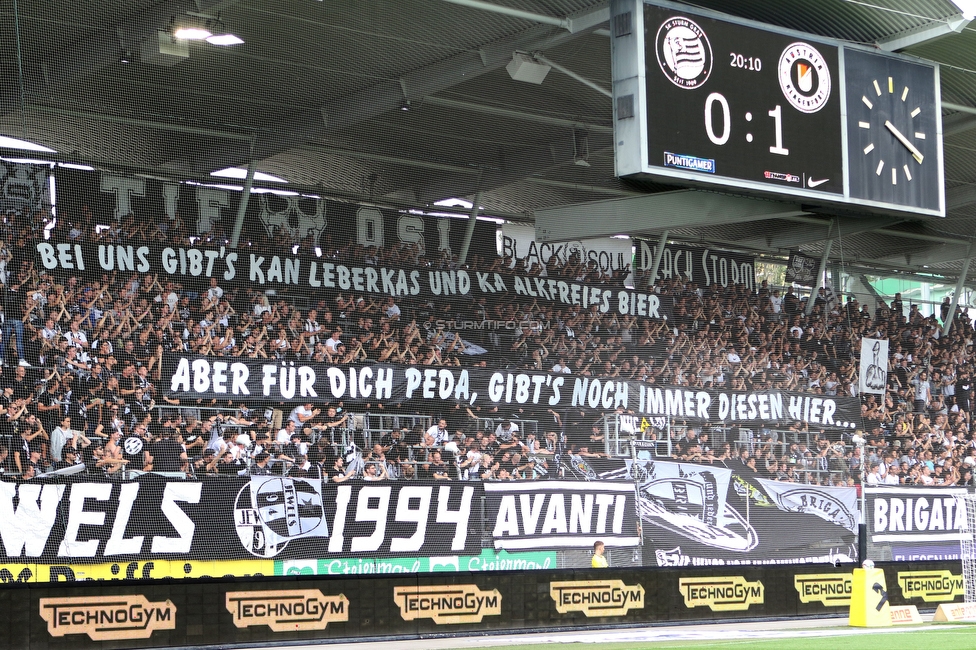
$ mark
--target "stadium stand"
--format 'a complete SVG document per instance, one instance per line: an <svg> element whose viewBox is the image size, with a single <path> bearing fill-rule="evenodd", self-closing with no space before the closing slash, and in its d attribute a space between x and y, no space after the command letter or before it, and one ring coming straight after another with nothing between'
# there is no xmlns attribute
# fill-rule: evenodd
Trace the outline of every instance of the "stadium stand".
<svg viewBox="0 0 976 650"><path fill-rule="evenodd" d="M812 429L804 422L768 422L757 428L672 418L643 422L638 437L654 442L641 455L723 465L781 481L826 485L854 485L865 462L869 484L972 485L976 445L971 432L973 323L958 309L949 336L942 336L939 320L897 300L872 306L831 300L822 288L809 315L794 288L698 286L673 277L650 285L668 318L638 318L506 295L494 299L383 298L343 291L264 291L247 284L188 286L152 274L43 271L16 247L50 225L52 242L201 244L178 223L165 231L131 215L109 229L89 213L51 215L12 212L3 236L5 262L2 425L5 442L4 476L28 478L64 469L66 463L84 464L87 472L112 475L143 471L246 475L268 453L259 471L382 479L525 480L563 476L566 458L630 457L638 452L619 431L624 409L575 417L543 408L487 413L462 408L409 411L374 402L285 404L181 403L158 384L166 354L314 362L336 365L369 362L462 367L503 367L703 389L780 390L827 396L856 396L858 354L862 335L892 340L885 399L867 396L860 401L868 455L864 460L848 435ZM431 270L459 270L456 255L429 255L416 244L366 248L325 236L318 244L323 259ZM526 275L622 287L624 273L605 274L573 257L567 264L516 269ZM273 238L257 232L248 244L255 251L291 250L315 253L312 240L294 241L283 229ZM515 269L514 259L473 257L464 268L488 273ZM516 327L471 332L455 326L466 321L516 322ZM220 241L224 233L214 232L205 240Z"/></svg>

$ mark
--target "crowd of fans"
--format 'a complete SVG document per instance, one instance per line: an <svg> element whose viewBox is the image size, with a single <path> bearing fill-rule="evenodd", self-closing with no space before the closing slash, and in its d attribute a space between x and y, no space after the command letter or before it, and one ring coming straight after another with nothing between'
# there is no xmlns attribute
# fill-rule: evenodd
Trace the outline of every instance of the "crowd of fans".
<svg viewBox="0 0 976 650"><path fill-rule="evenodd" d="M624 316L508 294L472 298L392 297L326 290L263 291L245 281L224 285L218 279L177 281L154 273L51 272L34 265L31 243L42 238L46 216L15 213L5 219L1 255L3 287L0 395L0 464L6 475L27 479L54 470L123 475L131 470L251 475L271 472L328 476L330 480L402 478L512 480L562 476L568 461L605 457L603 432L593 426L603 413L522 409L505 413L448 404L427 410L428 426L393 426L381 436L358 435L348 411L406 411L407 405L368 403L269 404L179 403L159 383L166 354L318 361L333 364L370 362L520 368L687 387L745 391L772 389L856 398L861 336L890 339L888 386L884 397L861 397L866 459L848 437L829 431L810 432L804 423L766 423L751 440L717 423L686 422L642 432L649 438L671 435L675 459L721 465L777 480L827 484L853 484L864 462L870 484L973 485L974 441L971 416L974 326L960 309L946 337L940 323L950 316L948 303L938 319L896 299L871 305L833 300L821 289L807 314L807 301L792 288L699 286L683 277L660 278L648 288L658 294L666 320ZM317 243L255 236L251 250L292 250L347 263L439 270L460 268L456 255L432 253L415 244L371 247L333 240L326 232ZM224 237L218 231L204 238L190 237L180 223L151 223L132 217L105 228L84 210L75 220L62 216L50 230L53 241L159 243L205 246ZM623 287L624 273L605 274L578 258L541 265L474 255L464 267ZM464 321L514 323L512 327L465 330L453 326ZM539 423L534 431L519 431L519 422Z"/></svg>

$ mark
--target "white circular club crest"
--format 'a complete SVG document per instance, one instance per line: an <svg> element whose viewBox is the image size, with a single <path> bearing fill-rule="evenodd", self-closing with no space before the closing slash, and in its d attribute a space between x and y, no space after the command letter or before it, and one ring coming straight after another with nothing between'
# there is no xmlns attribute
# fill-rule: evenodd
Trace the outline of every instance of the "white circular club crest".
<svg viewBox="0 0 976 650"><path fill-rule="evenodd" d="M675 16L662 23L656 35L656 57L663 73L674 85L684 89L696 89L706 82L711 72L713 59L711 46L708 37L698 24L684 16Z"/></svg>
<svg viewBox="0 0 976 650"><path fill-rule="evenodd" d="M808 43L796 42L788 46L781 55L778 66L778 77L783 94L791 106L804 113L810 114L821 110L830 98L831 90L831 77L826 61L817 49Z"/></svg>
<svg viewBox="0 0 976 650"><path fill-rule="evenodd" d="M265 558L273 558L286 548L290 540L312 535L323 537L328 537L321 494L321 487L310 481L280 477L253 477L239 490L235 504L235 523L238 536L243 546L253 555Z"/></svg>
<svg viewBox="0 0 976 650"><path fill-rule="evenodd" d="M143 442L139 437L131 436L124 439L123 446L125 452L130 455L136 455L142 452L144 447Z"/></svg>

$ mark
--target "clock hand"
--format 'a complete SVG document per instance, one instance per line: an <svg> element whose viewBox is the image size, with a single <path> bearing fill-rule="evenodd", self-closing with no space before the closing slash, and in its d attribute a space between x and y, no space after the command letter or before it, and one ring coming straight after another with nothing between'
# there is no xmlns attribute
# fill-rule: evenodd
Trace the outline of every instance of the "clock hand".
<svg viewBox="0 0 976 650"><path fill-rule="evenodd" d="M893 125L890 121L886 121L885 126L912 154L916 161L921 164L923 160L923 154Z"/></svg>

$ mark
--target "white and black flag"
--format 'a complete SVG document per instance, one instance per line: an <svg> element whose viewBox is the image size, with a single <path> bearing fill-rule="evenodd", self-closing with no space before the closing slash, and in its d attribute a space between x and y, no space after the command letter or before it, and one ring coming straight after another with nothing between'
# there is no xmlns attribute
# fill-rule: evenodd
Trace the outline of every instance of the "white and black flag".
<svg viewBox="0 0 976 650"><path fill-rule="evenodd" d="M859 393L884 394L887 383L888 365L888 353L889 341L885 339L877 339L864 337L861 343L859 382Z"/></svg>
<svg viewBox="0 0 976 650"><path fill-rule="evenodd" d="M797 251L790 252L785 278L787 283L793 283L805 286L815 286L819 267L819 259L806 255Z"/></svg>
<svg viewBox="0 0 976 650"><path fill-rule="evenodd" d="M639 490L638 510L643 521L709 547L734 552L746 552L755 549L759 543L759 536L750 522L728 503L729 486L733 472L727 469L686 463L644 461L628 462Z"/></svg>
<svg viewBox="0 0 976 650"><path fill-rule="evenodd" d="M40 210L51 207L51 201L50 168L43 165L36 165L6 161L0 161L0 210L7 211Z"/></svg>

